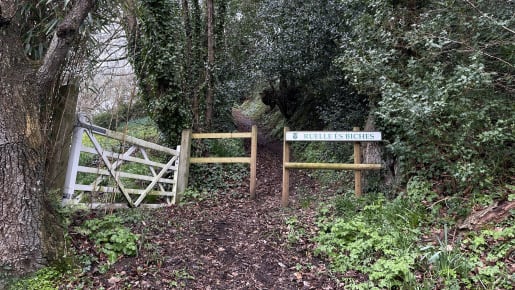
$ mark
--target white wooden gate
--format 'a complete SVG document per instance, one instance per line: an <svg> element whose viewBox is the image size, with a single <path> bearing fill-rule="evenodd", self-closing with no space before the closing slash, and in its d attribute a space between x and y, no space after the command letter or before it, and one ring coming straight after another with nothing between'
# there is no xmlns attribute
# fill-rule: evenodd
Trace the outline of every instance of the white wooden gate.
<svg viewBox="0 0 515 290"><path fill-rule="evenodd" d="M87 121L81 114L78 118L78 124L74 129L71 148L63 193L63 204L86 204L91 208L106 207L158 207L175 204L176 197L178 160L180 145L176 150L129 136L124 134L96 126ZM80 164L81 155L96 158L95 167L87 166L89 164ZM87 176L94 181L87 184L76 184L78 173L83 177ZM137 164L137 173L130 172L124 167L131 166L130 164ZM91 144L83 144L83 137L85 133ZM158 203L149 203L148 199L155 199ZM99 140L112 140L103 144ZM127 203L119 203L120 199L125 200ZM164 163L164 158L169 161Z"/></svg>

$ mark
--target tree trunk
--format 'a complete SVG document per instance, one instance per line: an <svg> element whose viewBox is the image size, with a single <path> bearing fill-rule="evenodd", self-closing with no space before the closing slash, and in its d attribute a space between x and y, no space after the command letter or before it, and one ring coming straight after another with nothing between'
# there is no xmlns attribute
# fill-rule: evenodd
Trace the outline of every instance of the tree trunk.
<svg viewBox="0 0 515 290"><path fill-rule="evenodd" d="M394 157L395 156L389 156L383 152L380 142L365 142L363 150L363 163L378 163L383 164L384 168L380 171L363 171L362 178L363 187L367 191L371 191L384 190L384 188L394 188L400 181L400 177L398 173L398 164ZM374 111L372 108L367 118L364 130L367 131L376 131L375 122Z"/></svg>
<svg viewBox="0 0 515 290"><path fill-rule="evenodd" d="M380 164L382 163L382 152L380 142L365 142L362 150L363 154L363 163ZM380 172L374 171L362 171L362 184L365 191L378 190L376 188L381 181ZM373 113L374 112L370 112L367 118L365 126L364 131L376 131L375 124L375 119Z"/></svg>
<svg viewBox="0 0 515 290"><path fill-rule="evenodd" d="M82 23L88 12L93 8L94 0L77 1L58 26L52 43L42 63L30 60L23 54L22 33L20 29L25 23L14 15L17 9L24 1L7 0L0 2L0 17L9 21L0 25L0 188L0 289L4 286L7 277L29 273L62 256L58 254L63 250L64 236L48 194L45 190L47 178L45 168L48 144L46 142L51 120L45 118L46 114L42 113L43 104L51 103L51 92L65 66L67 56Z"/></svg>
<svg viewBox="0 0 515 290"><path fill-rule="evenodd" d="M201 117L200 110L200 99L201 89L205 80L203 76L205 71L204 66L204 56L202 44L204 35L202 32L202 21L201 16L202 12L198 0L192 0L192 15L191 19L192 29L192 75L190 76L194 85L192 93L193 94L192 98L193 130L197 132L200 130Z"/></svg>
<svg viewBox="0 0 515 290"><path fill-rule="evenodd" d="M206 98L206 130L210 130L212 123L214 107L214 86L213 73L215 58L215 50L214 45L215 41L214 36L214 5L213 0L207 0L207 43L208 61L206 71L206 83L207 87Z"/></svg>
<svg viewBox="0 0 515 290"><path fill-rule="evenodd" d="M192 125L193 131L198 131L200 117L199 114L199 109L198 94L195 94L193 90L193 85L194 73L192 57L192 27L190 17L190 10L188 0L182 0L182 12L185 37L184 57L185 75L183 79L183 90L185 93L188 100L192 99L191 100L191 104L193 119L193 123Z"/></svg>
<svg viewBox="0 0 515 290"><path fill-rule="evenodd" d="M26 273L39 267L45 263L42 235L42 214L44 170L43 141L40 131L39 115L36 100L38 100L37 87L34 82L36 71L23 54L23 50L17 32L13 29L2 29L2 39L0 45L0 116L0 235L2 239L0 245L0 278L4 278L13 274L17 275Z"/></svg>
<svg viewBox="0 0 515 290"><path fill-rule="evenodd" d="M216 34L215 37L216 41L215 46L217 50L218 59L225 58L227 57L228 50L228 46L227 39L225 33L226 28L225 27L226 23L225 23L227 15L227 9L228 3L225 1L219 1L217 6L215 10L216 12L216 25L215 30Z"/></svg>

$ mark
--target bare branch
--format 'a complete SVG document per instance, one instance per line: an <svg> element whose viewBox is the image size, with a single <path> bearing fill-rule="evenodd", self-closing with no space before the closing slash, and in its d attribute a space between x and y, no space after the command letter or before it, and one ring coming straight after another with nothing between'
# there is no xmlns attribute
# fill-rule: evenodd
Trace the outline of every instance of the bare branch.
<svg viewBox="0 0 515 290"><path fill-rule="evenodd" d="M466 50L459 50L462 52L478 52L490 58L494 59L503 63L511 67L515 67L513 64L505 60L494 55L490 54L479 48L475 48L467 43L446 37L438 35L430 34L426 34L430 37L434 38L438 38L446 40L450 42L456 43L461 45L468 49Z"/></svg>
<svg viewBox="0 0 515 290"><path fill-rule="evenodd" d="M485 17L486 17L495 22L497 22L495 19L482 11L475 5L469 0L465 0L465 2L466 2L471 6L480 14ZM513 34L515 34L515 31L503 25L500 25L502 28Z"/></svg>

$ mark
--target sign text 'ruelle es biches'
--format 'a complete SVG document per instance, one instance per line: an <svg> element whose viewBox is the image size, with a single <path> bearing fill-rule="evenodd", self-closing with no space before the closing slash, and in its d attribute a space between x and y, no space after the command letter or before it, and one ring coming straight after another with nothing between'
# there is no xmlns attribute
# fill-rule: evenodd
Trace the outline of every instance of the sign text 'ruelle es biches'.
<svg viewBox="0 0 515 290"><path fill-rule="evenodd" d="M350 141L359 142L378 141L382 140L381 132L347 131L290 131L286 133L286 141Z"/></svg>

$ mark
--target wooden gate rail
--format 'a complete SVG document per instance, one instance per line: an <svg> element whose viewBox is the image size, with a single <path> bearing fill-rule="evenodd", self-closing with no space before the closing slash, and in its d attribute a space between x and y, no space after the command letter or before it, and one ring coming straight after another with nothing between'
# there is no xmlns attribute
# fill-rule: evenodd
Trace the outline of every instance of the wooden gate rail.
<svg viewBox="0 0 515 290"><path fill-rule="evenodd" d="M361 164L361 156L360 141L368 142L381 140L381 132L360 132L359 127L355 127L352 132L290 132L288 127L284 127L283 164L283 174L282 197L281 202L282 206L287 206L289 197L289 169L317 169L340 170L354 170L355 178L355 193L358 197L362 194L361 183L361 170L381 170L382 164ZM290 141L354 141L354 164L336 163L312 163L290 162ZM305 138L301 135L308 136Z"/></svg>
<svg viewBox="0 0 515 290"><path fill-rule="evenodd" d="M177 166L179 151L179 146L176 150L93 125L86 120L84 116L79 116L77 125L74 130L70 155L63 193L63 204L75 204L80 203L83 193L75 197L75 191L112 193L121 192L127 201L125 206L134 207L140 206L153 207L175 204L177 181ZM102 148L95 135L103 136L131 145L124 153L111 152ZM94 168L79 165L80 152L99 155L107 169ZM134 162L148 166L151 176L124 172L118 169L126 162ZM146 149L158 151L172 156L166 164L150 160ZM126 178L150 182L144 189L134 189L126 188L120 178ZM92 184L76 184L76 177L78 172L98 175ZM157 195L166 197L167 204L141 204L147 195ZM91 207L122 207L125 205L117 204L91 203ZM98 185L107 177L112 177L116 186L102 186ZM85 133L93 144L94 148L88 147L82 144L82 138ZM175 171L173 179L162 177L170 170ZM172 186L171 192L164 189L163 183ZM131 157L133 153L140 153L143 158ZM137 200L133 200L131 195L137 195ZM159 172L156 172L155 168L159 168ZM155 190L156 185L159 189Z"/></svg>
<svg viewBox="0 0 515 290"><path fill-rule="evenodd" d="M189 173L189 168L190 164L213 163L246 163L250 164L250 197L254 200L256 189L256 169L257 147L257 127L253 125L251 132L219 133L194 133L189 129L183 131L181 141L181 150L179 160L179 166L178 170L179 174L177 188L177 194L179 195L185 191L188 183ZM233 138L251 138L251 152L249 157L190 157L191 151L191 139L231 139Z"/></svg>

